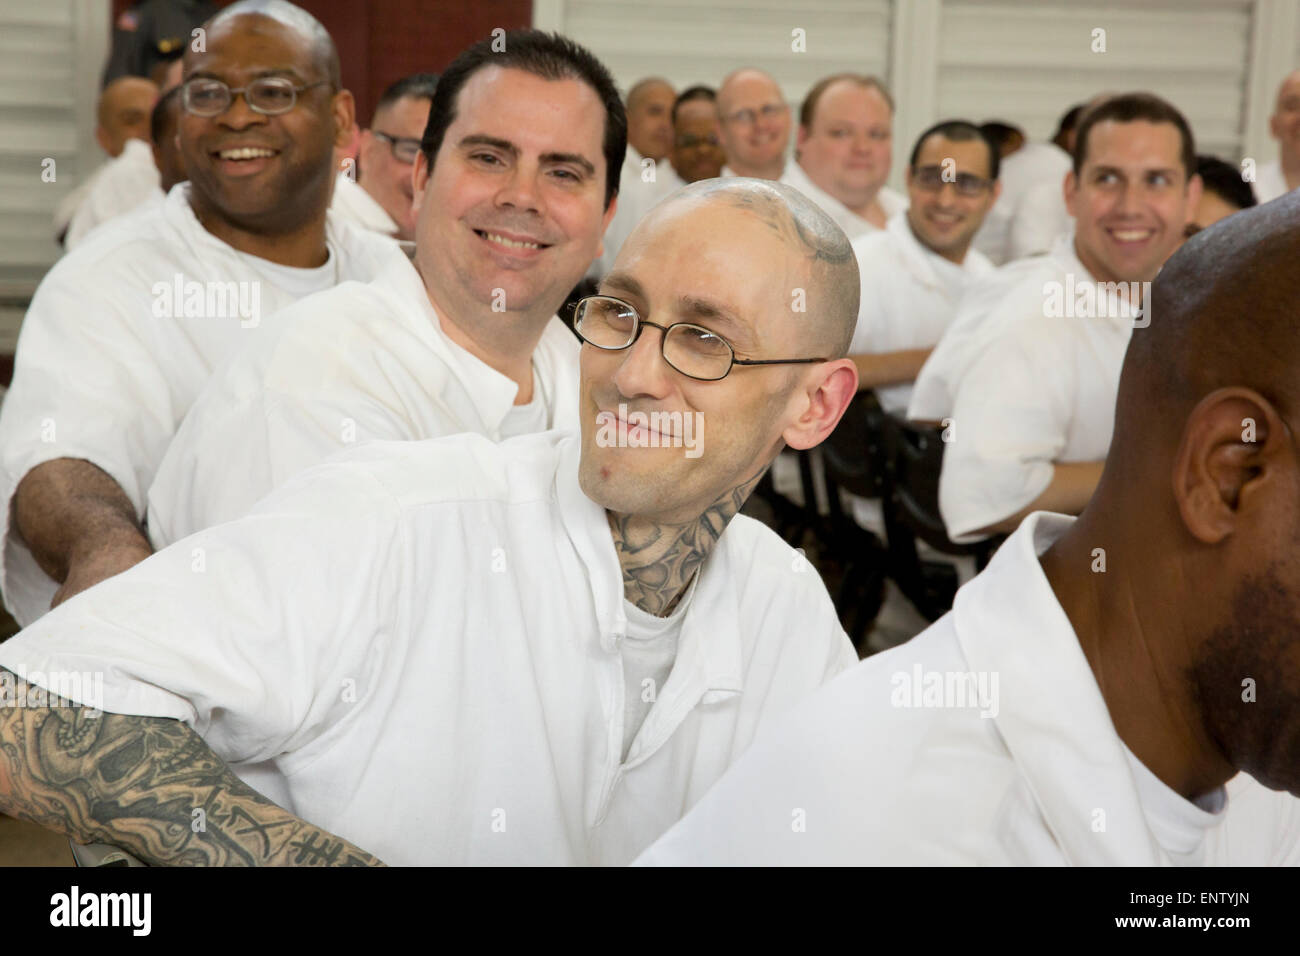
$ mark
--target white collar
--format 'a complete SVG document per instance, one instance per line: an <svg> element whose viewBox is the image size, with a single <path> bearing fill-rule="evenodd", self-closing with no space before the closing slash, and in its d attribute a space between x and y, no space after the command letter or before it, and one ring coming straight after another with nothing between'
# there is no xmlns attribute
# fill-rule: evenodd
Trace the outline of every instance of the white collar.
<svg viewBox="0 0 1300 956"><path fill-rule="evenodd" d="M1122 743L1073 628L1055 596L1038 559L1076 519L1041 511L1028 516L997 552L985 571L958 592L953 611L956 636L972 671L1000 674L999 710L994 723L1067 860L1071 865L1156 865L1170 862L1150 830ZM1104 831L1092 828L1097 809L1105 811Z"/></svg>
<svg viewBox="0 0 1300 956"><path fill-rule="evenodd" d="M916 236L907 217L907 209L892 214L887 222L885 230L899 246L905 263L915 278L923 284L932 287L941 287L943 283L938 272L939 269L953 269L963 271L970 279L991 271L992 267L981 253L970 246L962 263L953 263L927 247Z"/></svg>

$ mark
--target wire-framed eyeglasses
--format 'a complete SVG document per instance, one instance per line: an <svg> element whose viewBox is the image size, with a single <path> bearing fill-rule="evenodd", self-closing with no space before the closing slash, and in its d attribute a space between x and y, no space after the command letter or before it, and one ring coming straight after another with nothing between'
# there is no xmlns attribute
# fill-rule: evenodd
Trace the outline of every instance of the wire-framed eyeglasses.
<svg viewBox="0 0 1300 956"><path fill-rule="evenodd" d="M579 299L574 312L574 328L583 341L603 350L616 351L628 348L636 341L642 327L649 326L661 330L661 355L667 364L687 377L702 381L716 381L725 378L735 366L760 366L790 364L808 364L829 361L825 358L763 359L751 360L736 358L733 347L725 338L706 328L692 323L676 323L666 326L643 320L633 306L612 296L595 295Z"/></svg>
<svg viewBox="0 0 1300 956"><path fill-rule="evenodd" d="M242 88L232 89L223 80L207 77L195 77L185 82L182 88L182 108L192 115L207 118L218 116L230 108L236 96L242 94L250 110L263 115L279 115L289 112L296 104L297 94L317 86L328 85L330 81L324 80L296 87L290 79L283 77L262 77L254 80Z"/></svg>

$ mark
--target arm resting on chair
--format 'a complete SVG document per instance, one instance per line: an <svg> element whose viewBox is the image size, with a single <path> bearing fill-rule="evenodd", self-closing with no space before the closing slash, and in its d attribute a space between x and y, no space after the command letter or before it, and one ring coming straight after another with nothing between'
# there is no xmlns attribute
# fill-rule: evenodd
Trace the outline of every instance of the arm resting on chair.
<svg viewBox="0 0 1300 956"><path fill-rule="evenodd" d="M245 785L196 733L178 720L102 713L79 706L38 706L44 693L0 667L0 812L53 829L80 843L109 843L153 865L382 865L378 860L351 844L294 816Z"/></svg>

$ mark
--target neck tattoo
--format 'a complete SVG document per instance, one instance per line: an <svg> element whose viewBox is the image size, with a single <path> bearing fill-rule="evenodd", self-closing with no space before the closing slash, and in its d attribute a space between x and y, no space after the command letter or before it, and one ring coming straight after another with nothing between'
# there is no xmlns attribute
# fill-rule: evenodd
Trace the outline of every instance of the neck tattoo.
<svg viewBox="0 0 1300 956"><path fill-rule="evenodd" d="M622 571L625 598L643 611L656 616L667 616L675 609L691 581L730 521L743 505L763 474L761 470L757 476L725 493L694 522L682 525L664 525L635 516L606 512Z"/></svg>

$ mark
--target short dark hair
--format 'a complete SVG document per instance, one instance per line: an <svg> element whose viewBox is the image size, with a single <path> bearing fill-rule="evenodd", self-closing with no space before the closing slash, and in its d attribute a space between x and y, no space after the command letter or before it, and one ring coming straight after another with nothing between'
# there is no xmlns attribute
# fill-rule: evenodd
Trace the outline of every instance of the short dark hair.
<svg viewBox="0 0 1300 956"><path fill-rule="evenodd" d="M415 73L402 78L389 85L381 94L376 104L373 115L407 97L430 99L434 96L439 78L435 73Z"/></svg>
<svg viewBox="0 0 1300 956"><path fill-rule="evenodd" d="M1024 140L1024 131L1011 124L1000 121L989 121L978 125L980 131L989 139L1000 154L1013 137L1018 136Z"/></svg>
<svg viewBox="0 0 1300 956"><path fill-rule="evenodd" d="M989 178L997 181L1000 171L1000 152L996 144L983 128L965 120L948 120L936 124L924 131L916 140L909 161L909 167L915 168L922 147L925 141L932 136L939 135L947 139L959 142L982 141L989 152Z"/></svg>
<svg viewBox="0 0 1300 956"><path fill-rule="evenodd" d="M671 112L671 120L675 125L679 106L686 102L701 100L716 104L716 92L713 88L703 85L696 85L688 88L676 97Z"/></svg>
<svg viewBox="0 0 1300 956"><path fill-rule="evenodd" d="M547 80L577 79L589 85L596 93L605 110L603 149L606 166L605 209L618 193L621 170L627 147L627 117L617 87L607 68L587 49L562 35L530 29L508 30L503 37L482 39L458 55L442 74L436 88L421 145L428 166L431 170L447 130L455 119L458 95L471 76L482 69L493 66L522 70Z"/></svg>
<svg viewBox="0 0 1300 956"><path fill-rule="evenodd" d="M1248 208L1257 204L1257 200L1249 184L1243 180L1240 169L1214 156L1198 155L1196 172L1202 179L1206 190L1215 194L1228 203L1240 209Z"/></svg>
<svg viewBox="0 0 1300 956"><path fill-rule="evenodd" d="M1077 104L1065 112L1060 118L1056 132L1053 134L1052 141L1055 141L1062 137L1066 134L1076 129L1079 118L1085 108L1085 104Z"/></svg>
<svg viewBox="0 0 1300 956"><path fill-rule="evenodd" d="M150 114L150 133L151 141L155 144L160 143L169 130L175 131L180 110L181 86L177 86L170 89L159 98Z"/></svg>
<svg viewBox="0 0 1300 956"><path fill-rule="evenodd" d="M886 101L892 114L895 108L893 99L883 81L873 76L847 72L832 75L819 80L807 93L801 105L799 117L800 126L810 128L814 118L817 104L821 97L830 86L839 81L848 81L864 88L877 90Z"/></svg>
<svg viewBox="0 0 1300 956"><path fill-rule="evenodd" d="M1094 126L1107 120L1123 123L1145 121L1153 124L1168 123L1174 125L1179 132L1181 141L1180 160L1188 180L1196 173L1196 152L1192 131L1183 114L1163 98L1147 92L1131 92L1106 97L1086 107L1078 120L1073 158L1073 170L1076 177L1080 176L1087 153L1089 134Z"/></svg>

